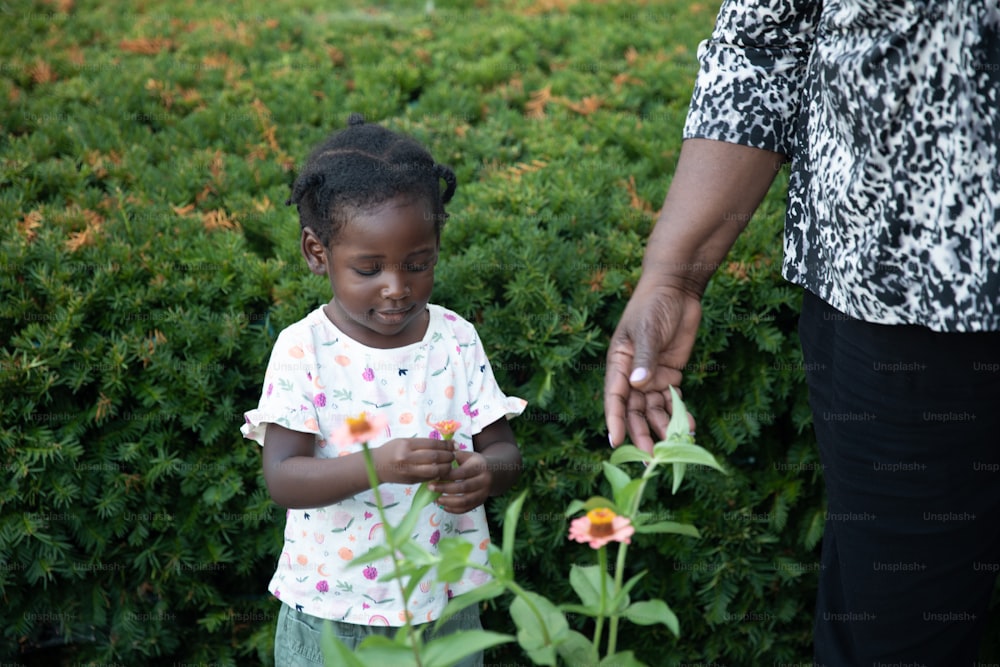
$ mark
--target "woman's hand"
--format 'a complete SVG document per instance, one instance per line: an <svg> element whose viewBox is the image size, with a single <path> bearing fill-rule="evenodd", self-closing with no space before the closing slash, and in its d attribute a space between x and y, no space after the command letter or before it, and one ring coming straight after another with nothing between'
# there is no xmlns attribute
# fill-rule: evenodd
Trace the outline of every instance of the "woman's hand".
<svg viewBox="0 0 1000 667"><path fill-rule="evenodd" d="M699 297L680 288L662 287L644 289L640 283L624 312L609 345L605 381L604 404L610 444L616 447L624 442L626 429L633 443L642 450L652 453L654 441L664 439L671 412L669 386L679 387L684 367L690 355L701 318L701 307ZM693 417L689 428L694 429Z"/></svg>

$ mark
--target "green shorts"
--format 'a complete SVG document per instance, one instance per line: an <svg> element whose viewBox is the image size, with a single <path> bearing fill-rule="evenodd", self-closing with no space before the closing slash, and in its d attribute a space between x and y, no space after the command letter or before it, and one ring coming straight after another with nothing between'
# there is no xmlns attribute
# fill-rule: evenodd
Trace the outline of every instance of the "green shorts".
<svg viewBox="0 0 1000 667"><path fill-rule="evenodd" d="M331 623L336 638L353 650L368 636L377 635L392 637L398 631L398 627L372 626L330 621L299 612L283 602L278 618L275 639L275 667L315 667L324 665L321 647L322 630L324 623ZM436 634L428 632L424 635L424 641L461 631L482 629L477 605L472 605L449 619ZM464 658L456 667L483 667L483 653L480 651Z"/></svg>

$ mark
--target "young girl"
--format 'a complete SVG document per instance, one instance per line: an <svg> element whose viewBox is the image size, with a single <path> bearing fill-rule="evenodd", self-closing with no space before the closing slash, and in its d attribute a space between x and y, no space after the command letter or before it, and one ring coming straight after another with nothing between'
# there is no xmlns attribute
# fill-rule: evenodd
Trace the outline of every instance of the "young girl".
<svg viewBox="0 0 1000 667"><path fill-rule="evenodd" d="M268 589L282 601L275 641L276 667L323 664L319 640L324 619L332 620L336 636L353 648L371 633L390 634L406 622L398 583L377 580L392 569L389 557L348 569L348 562L382 542L383 533L359 444L343 444L334 433L362 412L388 420L384 430L369 441L389 522L399 522L419 484L428 481L441 498L423 511L411 539L432 550L443 537L461 535L474 545L472 558L484 564L489 537L483 502L510 489L520 472L521 457L507 418L521 414L526 402L500 391L475 328L452 311L430 303L446 204L455 192L456 177L415 141L351 115L348 128L331 136L312 152L294 184L290 201L298 208L301 227L301 251L312 273L328 276L333 299L281 332L273 348L258 408L247 412L243 434L263 445L263 473L273 501L287 508L284 549ZM480 571L468 570L462 580L451 586L434 584L432 575L420 583L408 607L416 624L435 621L451 597L485 583ZM476 605L447 622L439 634L481 627ZM434 424L445 419L460 422L452 442L443 441ZM482 653L461 664L482 665Z"/></svg>

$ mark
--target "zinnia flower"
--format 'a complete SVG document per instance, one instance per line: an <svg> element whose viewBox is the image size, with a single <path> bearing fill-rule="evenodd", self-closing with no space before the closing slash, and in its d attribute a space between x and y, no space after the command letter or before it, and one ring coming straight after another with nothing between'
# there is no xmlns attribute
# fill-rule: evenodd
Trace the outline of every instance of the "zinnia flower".
<svg viewBox="0 0 1000 667"><path fill-rule="evenodd" d="M447 441L452 440L453 436L461 426L459 422L455 420L442 420L433 424L435 428L440 434L443 440Z"/></svg>
<svg viewBox="0 0 1000 667"><path fill-rule="evenodd" d="M597 508L589 511L585 516L572 520L568 538L582 543L587 541L592 549L599 549L611 541L623 542L629 545L631 535L635 532L630 519L616 515L610 508Z"/></svg>
<svg viewBox="0 0 1000 667"><path fill-rule="evenodd" d="M379 435L387 425L387 420L383 417L362 412L358 417L347 417L345 421L333 434L333 439L342 446L365 442Z"/></svg>

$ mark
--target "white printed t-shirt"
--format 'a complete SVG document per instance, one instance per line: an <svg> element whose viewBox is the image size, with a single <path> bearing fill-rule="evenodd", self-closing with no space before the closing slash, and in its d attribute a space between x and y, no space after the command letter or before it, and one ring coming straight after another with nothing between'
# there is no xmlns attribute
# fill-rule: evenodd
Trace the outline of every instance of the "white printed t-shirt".
<svg viewBox="0 0 1000 667"><path fill-rule="evenodd" d="M472 437L499 418L519 415L527 404L523 399L506 396L498 386L474 325L447 309L429 303L429 324L423 340L397 349L370 348L342 333L319 308L278 334L266 372L263 393L257 408L245 413L244 436L263 445L267 424L274 423L292 430L316 434L315 458L330 458L362 450L360 444L340 446L331 437L346 419L366 411L389 419L383 434L368 443L373 449L396 437L441 437L431 424L446 419L456 419L461 426L453 438L457 448L472 450ZM284 547L268 590L285 603L311 616L358 624L398 626L404 624L404 610L397 581L376 581L392 570L391 558L378 559L359 567L346 568L349 561L383 542L383 532L371 489L332 505L312 510L287 510ZM411 539L432 551L441 538L460 535L474 545L470 561L484 564L490 538L483 506L462 515L452 515L433 503L423 510ZM460 581L452 585L432 584L432 575L418 585L409 606L415 622L428 622L437 618L450 598L488 582L488 575L468 568ZM395 526L404 515L419 485L380 484L388 521Z"/></svg>

